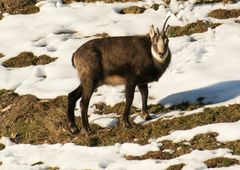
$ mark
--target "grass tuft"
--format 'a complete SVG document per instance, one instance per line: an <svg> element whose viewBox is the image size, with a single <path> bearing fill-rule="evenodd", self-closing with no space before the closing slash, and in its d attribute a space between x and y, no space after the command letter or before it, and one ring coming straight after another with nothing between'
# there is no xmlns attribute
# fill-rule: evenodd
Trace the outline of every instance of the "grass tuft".
<svg viewBox="0 0 240 170"><path fill-rule="evenodd" d="M222 19L234 18L238 18L240 15L240 9L218 9L214 10L208 13L208 16L213 18Z"/></svg>
<svg viewBox="0 0 240 170"><path fill-rule="evenodd" d="M206 161L203 162L207 165L208 168L214 168L227 167L237 164L239 164L239 160L231 158L222 157L218 157L216 158L210 159Z"/></svg>
<svg viewBox="0 0 240 170"><path fill-rule="evenodd" d="M31 52L23 52L21 53L15 57L13 57L3 62L2 65L5 67L14 67L12 68L26 67L32 65L43 65L48 64L55 61L58 58L51 58L50 56L46 55L42 55L38 57L36 56Z"/></svg>
<svg viewBox="0 0 240 170"><path fill-rule="evenodd" d="M120 3L133 2L137 2L140 0L63 0L63 3L68 4L75 2L82 2L91 3L98 2L113 3L115 2Z"/></svg>
<svg viewBox="0 0 240 170"><path fill-rule="evenodd" d="M211 23L207 21L199 20L196 22L190 23L183 27L177 26L170 26L168 30L168 34L170 37L174 37L186 35L191 35L195 33L202 33L207 31L209 27L210 28L213 29L222 24L218 23Z"/></svg>
<svg viewBox="0 0 240 170"><path fill-rule="evenodd" d="M2 13L6 12L10 14L31 14L39 12L39 8L34 5L37 3L37 0L6 0L2 1L4 0L0 1L0 13Z"/></svg>
<svg viewBox="0 0 240 170"><path fill-rule="evenodd" d="M0 150L3 150L5 147L5 145L1 143L0 144Z"/></svg>
<svg viewBox="0 0 240 170"><path fill-rule="evenodd" d="M165 170L180 170L186 165L183 163L180 164L172 165Z"/></svg>
<svg viewBox="0 0 240 170"><path fill-rule="evenodd" d="M118 13L123 14L139 14L143 13L146 9L145 7L131 6L126 8L125 8L119 11L121 12Z"/></svg>
<svg viewBox="0 0 240 170"><path fill-rule="evenodd" d="M4 57L4 54L0 53L0 58ZM1 18L1 17L0 16L0 18Z"/></svg>

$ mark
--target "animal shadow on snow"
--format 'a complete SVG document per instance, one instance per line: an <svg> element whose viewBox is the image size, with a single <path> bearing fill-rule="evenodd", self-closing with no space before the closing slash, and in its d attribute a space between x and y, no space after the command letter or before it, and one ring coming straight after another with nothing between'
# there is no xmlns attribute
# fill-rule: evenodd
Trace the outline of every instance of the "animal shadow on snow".
<svg viewBox="0 0 240 170"><path fill-rule="evenodd" d="M209 103L214 104L224 102L235 98L239 96L240 96L240 80L234 80L230 81L225 81L214 84L204 87L197 89L172 94L160 100L159 103L164 104L171 104L169 105L178 104L184 102L196 103L199 98L203 99L202 103Z"/></svg>

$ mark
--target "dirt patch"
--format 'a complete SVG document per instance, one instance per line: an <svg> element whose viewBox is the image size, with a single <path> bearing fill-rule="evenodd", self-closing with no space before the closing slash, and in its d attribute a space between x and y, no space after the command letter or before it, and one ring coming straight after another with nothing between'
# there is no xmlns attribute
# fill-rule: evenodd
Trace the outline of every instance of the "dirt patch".
<svg viewBox="0 0 240 170"><path fill-rule="evenodd" d="M177 26L170 26L168 30L168 34L170 37L174 37L186 35L190 35L196 33L202 33L207 31L209 27L210 28L213 29L222 24L218 23L211 23L207 21L199 20L196 22L188 24L183 27Z"/></svg>
<svg viewBox="0 0 240 170"><path fill-rule="evenodd" d="M239 164L239 161L236 159L223 157L220 157L216 158L210 159L204 162L207 166L209 168L214 168L227 167L237 164Z"/></svg>
<svg viewBox="0 0 240 170"><path fill-rule="evenodd" d="M183 163L179 164L173 165L167 168L166 170L181 170L185 165L186 164Z"/></svg>
<svg viewBox="0 0 240 170"><path fill-rule="evenodd" d="M38 0L0 0L0 9L1 13L8 12L6 13L13 14L30 14L39 12L39 8L33 5L35 5L37 1Z"/></svg>
<svg viewBox="0 0 240 170"><path fill-rule="evenodd" d="M15 67L13 68L20 67L24 67L32 65L43 65L48 64L55 61L58 58L52 58L46 55L42 55L38 57L36 56L31 52L23 52L21 53L15 57L9 59L3 62L2 65L5 67Z"/></svg>
<svg viewBox="0 0 240 170"><path fill-rule="evenodd" d="M208 14L209 17L220 19L236 18L240 16L240 9L233 9L229 10L225 9L218 9L214 10L209 13Z"/></svg>
<svg viewBox="0 0 240 170"><path fill-rule="evenodd" d="M143 13L146 9L145 7L133 6L129 6L131 7L123 8L122 11L121 9L119 13L122 14L139 14Z"/></svg>

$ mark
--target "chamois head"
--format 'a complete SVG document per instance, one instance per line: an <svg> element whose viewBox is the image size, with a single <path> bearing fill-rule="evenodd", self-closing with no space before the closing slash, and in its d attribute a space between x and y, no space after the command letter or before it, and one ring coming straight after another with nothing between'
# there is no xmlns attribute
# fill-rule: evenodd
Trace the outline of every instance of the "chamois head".
<svg viewBox="0 0 240 170"><path fill-rule="evenodd" d="M167 21L171 17L169 16L164 23L161 33L157 27L156 32L153 25L150 26L149 36L150 36L152 44L151 49L152 54L155 59L161 63L162 62L163 62L167 55L166 56L168 49L168 38L166 34L168 27L168 25L166 29L165 29Z"/></svg>

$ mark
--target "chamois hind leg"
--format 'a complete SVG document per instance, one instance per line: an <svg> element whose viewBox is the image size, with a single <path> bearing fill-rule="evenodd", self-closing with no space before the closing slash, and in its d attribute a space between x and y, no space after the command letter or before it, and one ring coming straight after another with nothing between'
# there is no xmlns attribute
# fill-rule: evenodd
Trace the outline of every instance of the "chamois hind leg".
<svg viewBox="0 0 240 170"><path fill-rule="evenodd" d="M126 102L124 111L122 121L124 129L125 128L130 128L132 127L129 121L129 116L130 110L134 96L134 92L135 90L136 84L134 80L129 78L129 81L128 79L125 87L125 92Z"/></svg>
<svg viewBox="0 0 240 170"><path fill-rule="evenodd" d="M82 125L83 131L87 136L91 131L88 119L88 112L89 102L96 86L95 86L93 81L89 78L87 79L85 80L87 81L82 82L83 84L83 93L82 98L80 102L81 114Z"/></svg>
<svg viewBox="0 0 240 170"><path fill-rule="evenodd" d="M75 134L79 132L79 131L75 122L75 120L74 111L77 100L81 98L83 90L83 89L82 85L79 85L76 89L68 94L68 101L67 118L68 120L71 133Z"/></svg>
<svg viewBox="0 0 240 170"><path fill-rule="evenodd" d="M139 90L141 94L142 100L142 115L141 115L144 120L151 120L151 117L148 112L147 106L148 90L148 85L146 84L142 84L144 85L138 85Z"/></svg>

